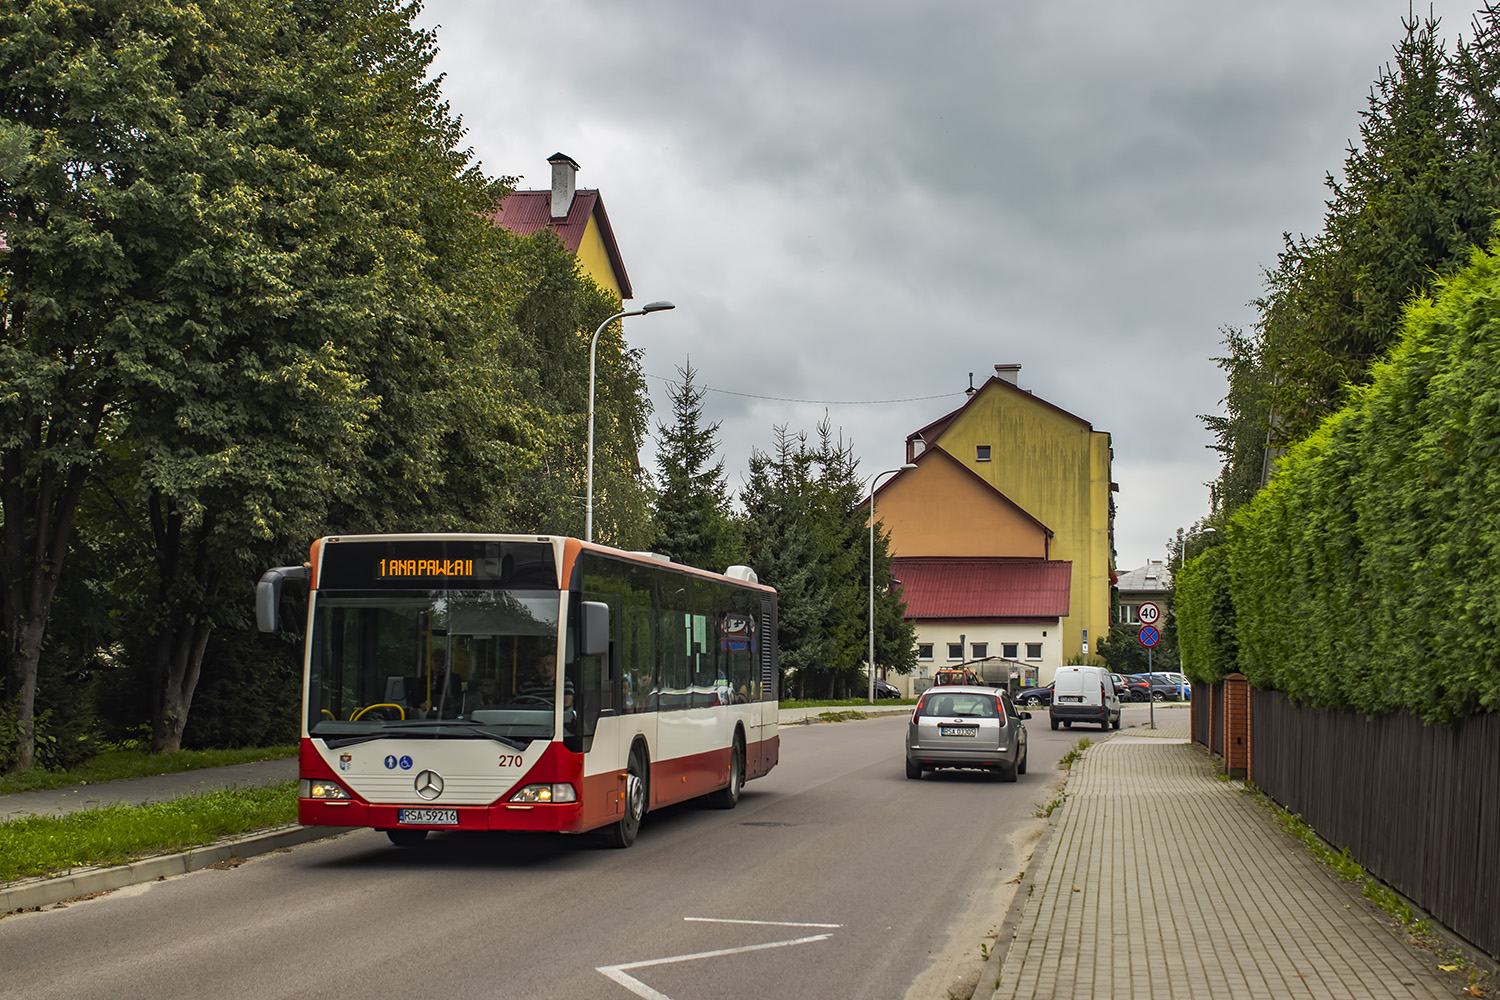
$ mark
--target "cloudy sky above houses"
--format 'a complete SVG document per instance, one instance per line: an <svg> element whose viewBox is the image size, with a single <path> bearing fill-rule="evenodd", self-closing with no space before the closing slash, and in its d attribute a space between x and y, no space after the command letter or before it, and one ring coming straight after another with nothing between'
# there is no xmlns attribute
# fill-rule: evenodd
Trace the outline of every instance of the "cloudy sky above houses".
<svg viewBox="0 0 1500 1000"><path fill-rule="evenodd" d="M824 417L854 450L864 476L902 464L906 435L964 403L964 389L1004 363L1021 364L1020 385L1112 435L1117 496L1116 549L1122 569L1164 556L1167 538L1205 514L1218 462L1198 414L1220 412L1226 382L1215 363L1225 327L1250 324L1264 269L1274 264L1283 236L1320 230L1327 172L1338 173L1376 77L1401 35L1408 0L1093 0L904 2L572 0L500 5L488 0L429 0L418 23L437 27L445 92L487 174L522 175L521 188L549 187L548 155L561 151L580 163L579 186L601 190L635 292L633 306L668 298L676 311L626 320L626 341L642 350L658 421L670 420L668 384L690 357L720 439L732 490L741 488L752 449L771 450L777 425L812 434ZM1450 50L1480 1L1435 3Z"/></svg>

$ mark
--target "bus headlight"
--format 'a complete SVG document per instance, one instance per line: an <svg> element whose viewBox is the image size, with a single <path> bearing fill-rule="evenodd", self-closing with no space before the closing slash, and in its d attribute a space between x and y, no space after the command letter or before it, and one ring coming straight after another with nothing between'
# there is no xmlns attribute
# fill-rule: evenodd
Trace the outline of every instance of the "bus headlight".
<svg viewBox="0 0 1500 1000"><path fill-rule="evenodd" d="M336 782L324 780L306 779L299 779L299 796L304 799L329 800L343 800L351 798L349 792Z"/></svg>
<svg viewBox="0 0 1500 1000"><path fill-rule="evenodd" d="M509 801L513 803L536 803L545 804L568 803L577 801L576 791L571 784L563 783L554 784L532 784L524 787L513 795Z"/></svg>

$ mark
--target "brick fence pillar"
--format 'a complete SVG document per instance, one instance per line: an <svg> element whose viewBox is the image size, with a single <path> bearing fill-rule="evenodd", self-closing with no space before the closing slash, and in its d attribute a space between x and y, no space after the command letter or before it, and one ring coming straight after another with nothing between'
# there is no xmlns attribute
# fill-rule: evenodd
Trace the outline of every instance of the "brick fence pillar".
<svg viewBox="0 0 1500 1000"><path fill-rule="evenodd" d="M1224 677L1224 749L1223 756L1226 773L1231 777L1242 778L1248 775L1250 756L1250 701L1248 684L1243 674L1233 673Z"/></svg>

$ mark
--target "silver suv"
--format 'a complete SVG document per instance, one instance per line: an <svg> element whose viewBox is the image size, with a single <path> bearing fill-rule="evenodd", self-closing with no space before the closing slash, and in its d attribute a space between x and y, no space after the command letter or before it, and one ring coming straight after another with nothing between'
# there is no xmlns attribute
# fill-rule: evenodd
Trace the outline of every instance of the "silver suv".
<svg viewBox="0 0 1500 1000"><path fill-rule="evenodd" d="M977 686L934 686L924 692L909 722L906 746L906 773L908 778L920 779L925 771L943 768L975 768L997 772L1002 781L1015 781L1018 775L1027 772L1027 735L1022 720L1030 718L1030 713L1017 711L1006 689Z"/></svg>

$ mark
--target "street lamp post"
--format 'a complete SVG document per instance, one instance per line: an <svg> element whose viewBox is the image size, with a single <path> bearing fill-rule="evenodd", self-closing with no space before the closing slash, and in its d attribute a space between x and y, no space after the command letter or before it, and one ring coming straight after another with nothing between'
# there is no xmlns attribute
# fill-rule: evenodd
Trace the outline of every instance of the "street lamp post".
<svg viewBox="0 0 1500 1000"><path fill-rule="evenodd" d="M588 414L585 541L592 541L593 472L596 351L598 339L608 325L620 318L644 315L654 312L675 309L674 304L668 301L654 301L637 310L621 311L609 317L600 324L591 338L589 374Z"/></svg>
<svg viewBox="0 0 1500 1000"><path fill-rule="evenodd" d="M876 474L871 480L869 499L869 620L868 697L869 703L873 705L875 701L875 685L874 681L875 663L874 640L874 550L875 500L875 487L880 478L884 476L915 469L917 465L908 463L896 469L886 470Z"/></svg>

